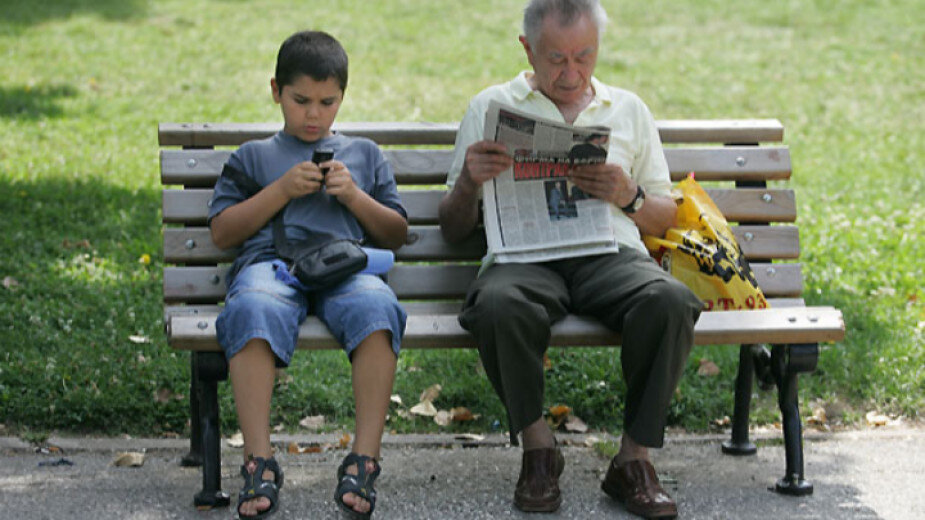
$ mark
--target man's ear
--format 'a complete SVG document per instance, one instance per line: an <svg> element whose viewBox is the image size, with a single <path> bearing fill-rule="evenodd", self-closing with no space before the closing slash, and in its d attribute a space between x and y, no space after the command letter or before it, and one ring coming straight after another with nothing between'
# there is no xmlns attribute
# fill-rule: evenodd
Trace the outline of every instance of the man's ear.
<svg viewBox="0 0 925 520"><path fill-rule="evenodd" d="M519 39L524 49L530 64L533 65L533 51L525 35L519 35Z"/></svg>
<svg viewBox="0 0 925 520"><path fill-rule="evenodd" d="M271 78L270 82L273 98L275 103L279 104L281 102L280 93L277 82L275 78Z"/></svg>

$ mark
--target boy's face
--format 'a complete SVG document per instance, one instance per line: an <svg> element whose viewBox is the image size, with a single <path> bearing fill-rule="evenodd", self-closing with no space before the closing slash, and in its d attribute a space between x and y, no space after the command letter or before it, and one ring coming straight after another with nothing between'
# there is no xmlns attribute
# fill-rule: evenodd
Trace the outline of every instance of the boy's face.
<svg viewBox="0 0 925 520"><path fill-rule="evenodd" d="M274 101L280 104L285 123L284 131L306 142L313 142L331 135L330 130L343 99L343 93L336 79L332 77L320 82L306 75L301 75L291 84L283 86L281 93L275 78L271 80Z"/></svg>

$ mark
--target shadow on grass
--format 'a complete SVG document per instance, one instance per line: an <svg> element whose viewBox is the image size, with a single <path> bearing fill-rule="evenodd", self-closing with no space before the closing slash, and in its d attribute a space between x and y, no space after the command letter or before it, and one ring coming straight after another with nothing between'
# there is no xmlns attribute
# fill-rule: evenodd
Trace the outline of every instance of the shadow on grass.
<svg viewBox="0 0 925 520"><path fill-rule="evenodd" d="M125 20L139 17L147 12L149 0L62 0L42 1L38 2L34 0L3 0L0 10L0 27L6 26L15 28L34 25L50 21L68 18L72 16L86 14L96 14L108 20Z"/></svg>
<svg viewBox="0 0 925 520"><path fill-rule="evenodd" d="M58 117L64 114L59 102L63 99L76 97L78 93L77 89L70 85L42 85L35 87L26 86L6 87L0 87L0 118L28 120L34 120L46 117Z"/></svg>
<svg viewBox="0 0 925 520"><path fill-rule="evenodd" d="M186 423L186 403L179 397L188 392L188 361L165 346L162 332L159 254L158 192L154 189L134 191L94 178L75 180L56 179L22 182L0 177L0 190L7 195L0 199L0 249L0 275L5 281L0 290L0 330L4 331L3 347L0 351L0 421L13 429L84 431L115 433L126 428L135 432L182 431ZM153 257L150 266L138 261L146 253Z"/></svg>

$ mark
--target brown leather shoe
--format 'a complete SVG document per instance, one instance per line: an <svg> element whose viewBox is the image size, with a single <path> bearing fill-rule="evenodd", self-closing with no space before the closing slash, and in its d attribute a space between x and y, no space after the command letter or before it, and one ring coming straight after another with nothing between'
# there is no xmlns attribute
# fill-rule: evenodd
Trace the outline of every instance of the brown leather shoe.
<svg viewBox="0 0 925 520"><path fill-rule="evenodd" d="M517 508L525 512L554 512L561 506L561 495L557 480L564 468L564 458L559 447L525 450L523 454L521 471L514 495L514 503Z"/></svg>
<svg viewBox="0 0 925 520"><path fill-rule="evenodd" d="M633 460L618 466L614 457L609 467L605 478L602 484L603 491L616 500L623 503L628 512L650 519L667 518L675 518L678 514L676 503L661 486L654 468L648 460Z"/></svg>

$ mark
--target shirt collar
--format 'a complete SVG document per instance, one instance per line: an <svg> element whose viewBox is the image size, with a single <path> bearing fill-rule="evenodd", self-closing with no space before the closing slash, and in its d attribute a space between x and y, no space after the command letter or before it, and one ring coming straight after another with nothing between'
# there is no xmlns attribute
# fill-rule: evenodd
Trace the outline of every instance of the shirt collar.
<svg viewBox="0 0 925 520"><path fill-rule="evenodd" d="M524 70L511 82L511 91L515 99L519 101L523 101L534 92L529 83L528 76L533 72ZM591 105L600 104L611 105L613 101L610 90L593 75L590 81L594 91L594 98Z"/></svg>

